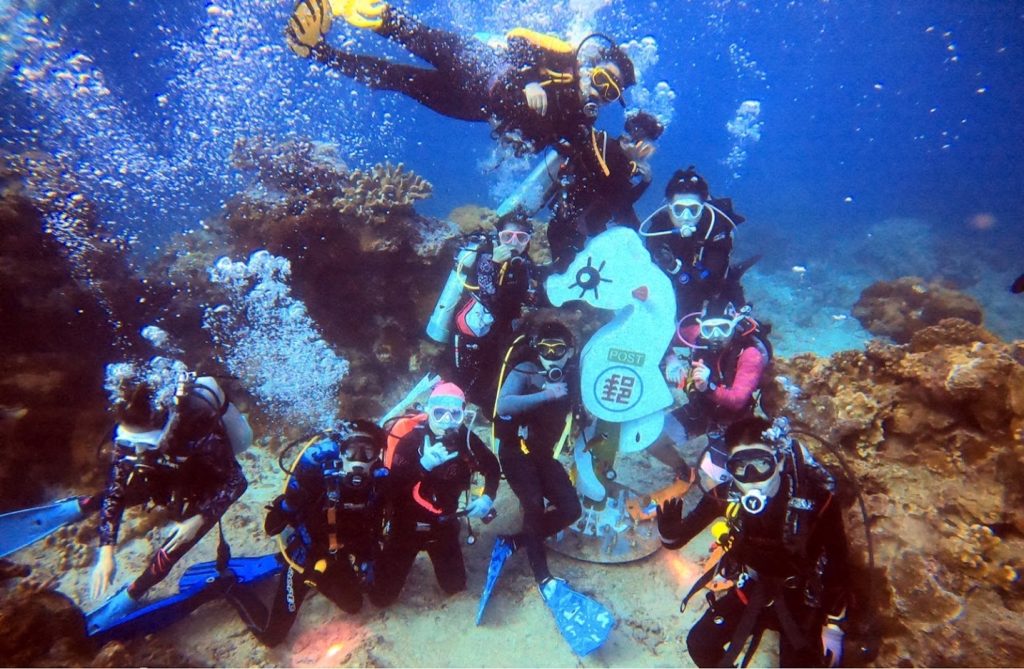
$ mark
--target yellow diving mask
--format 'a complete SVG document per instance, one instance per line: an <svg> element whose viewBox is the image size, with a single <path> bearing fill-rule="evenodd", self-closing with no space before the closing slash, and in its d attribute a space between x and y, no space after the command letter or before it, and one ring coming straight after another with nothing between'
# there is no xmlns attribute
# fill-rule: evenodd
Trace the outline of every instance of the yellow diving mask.
<svg viewBox="0 0 1024 669"><path fill-rule="evenodd" d="M622 98L622 90L614 74L606 68L602 66L595 66L591 72L591 84L598 92L602 100L606 102L613 102L617 100L624 105Z"/></svg>

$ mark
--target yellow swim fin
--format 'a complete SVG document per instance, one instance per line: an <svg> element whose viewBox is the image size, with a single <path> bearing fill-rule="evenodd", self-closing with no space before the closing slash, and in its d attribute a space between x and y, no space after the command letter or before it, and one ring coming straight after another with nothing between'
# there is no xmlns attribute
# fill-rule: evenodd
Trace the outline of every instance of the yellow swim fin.
<svg viewBox="0 0 1024 669"><path fill-rule="evenodd" d="M333 19L328 0L299 0L296 5L285 29L286 40L292 51L301 57L308 57L312 48L321 42L324 36L329 32Z"/></svg>
<svg viewBox="0 0 1024 669"><path fill-rule="evenodd" d="M379 29L383 23L382 15L389 5L381 0L329 0L334 15L342 17L350 24L358 28Z"/></svg>

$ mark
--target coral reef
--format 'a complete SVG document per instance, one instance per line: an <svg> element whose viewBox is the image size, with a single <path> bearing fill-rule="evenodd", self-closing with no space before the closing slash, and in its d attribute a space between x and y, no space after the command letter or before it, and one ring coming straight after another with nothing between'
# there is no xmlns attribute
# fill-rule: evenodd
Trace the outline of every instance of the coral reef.
<svg viewBox="0 0 1024 669"><path fill-rule="evenodd" d="M824 359L808 354L777 362L777 379L764 394L767 407L803 419L814 433L840 445L867 499L875 542L876 563L882 583L874 598L886 604L879 610L887 638L878 663L885 665L1020 665L1024 660L1021 569L1024 561L1024 419L1024 342L1004 343L976 324L959 319L945 319L914 334L907 345L890 345L874 339L864 351L846 351ZM858 514L848 513L848 533L863 555L863 524ZM825 461L832 459L825 449L817 449Z"/></svg>
<svg viewBox="0 0 1024 669"><path fill-rule="evenodd" d="M974 298L935 282L929 283L917 277L903 277L896 280L878 282L864 289L853 308L852 313L870 333L889 337L898 343L907 343L922 328L933 325L946 318L957 318L976 324L982 324L983 313L980 305Z"/></svg>
<svg viewBox="0 0 1024 669"><path fill-rule="evenodd" d="M389 163L375 165L367 172L357 169L348 174L349 185L344 188L343 195L334 200L334 204L344 216L364 219L373 225L380 225L388 221L391 216L413 214L413 206L416 201L430 197L432 190L431 184L423 178L405 170L404 164L400 163L394 167Z"/></svg>

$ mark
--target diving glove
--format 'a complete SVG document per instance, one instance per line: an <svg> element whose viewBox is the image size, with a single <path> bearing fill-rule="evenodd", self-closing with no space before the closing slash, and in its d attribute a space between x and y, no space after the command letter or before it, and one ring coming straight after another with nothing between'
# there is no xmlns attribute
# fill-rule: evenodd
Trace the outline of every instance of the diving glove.
<svg viewBox="0 0 1024 669"><path fill-rule="evenodd" d="M318 45L329 31L332 23L333 17L328 0L299 0L289 20L285 30L286 41L293 52L302 57L308 57L312 48Z"/></svg>
<svg viewBox="0 0 1024 669"><path fill-rule="evenodd" d="M334 15L343 17L348 23L358 28L367 28L375 30L383 25L383 14L388 8L387 3L379 0L329 0Z"/></svg>

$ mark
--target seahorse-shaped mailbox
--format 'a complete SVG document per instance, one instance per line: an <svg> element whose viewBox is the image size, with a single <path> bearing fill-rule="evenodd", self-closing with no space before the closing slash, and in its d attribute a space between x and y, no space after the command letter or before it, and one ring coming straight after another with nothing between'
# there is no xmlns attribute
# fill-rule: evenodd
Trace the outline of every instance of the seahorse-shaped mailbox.
<svg viewBox="0 0 1024 669"><path fill-rule="evenodd" d="M638 234L626 227L614 227L589 240L565 273L550 276L545 283L548 299L557 307L574 300L582 300L597 308L615 311L614 319L597 331L583 348L581 355L581 394L586 409L598 419L621 424L619 452L628 453L644 449L656 439L663 427L664 409L672 404L672 395L658 367L675 331L676 302L671 280L653 263Z"/></svg>

